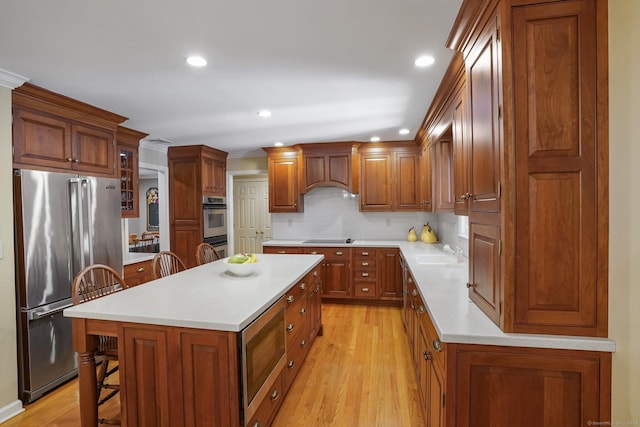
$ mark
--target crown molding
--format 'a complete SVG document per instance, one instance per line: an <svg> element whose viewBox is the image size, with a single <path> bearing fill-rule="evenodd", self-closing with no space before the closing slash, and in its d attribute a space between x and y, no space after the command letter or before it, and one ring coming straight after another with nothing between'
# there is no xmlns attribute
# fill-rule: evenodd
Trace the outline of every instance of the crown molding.
<svg viewBox="0 0 640 427"><path fill-rule="evenodd" d="M150 141L146 139L142 139L141 141L140 139L140 147L145 149L162 153L167 154L168 150L168 145L166 145L159 143L150 142Z"/></svg>
<svg viewBox="0 0 640 427"><path fill-rule="evenodd" d="M12 90L22 85L30 79L3 69L0 69L0 85L8 88Z"/></svg>

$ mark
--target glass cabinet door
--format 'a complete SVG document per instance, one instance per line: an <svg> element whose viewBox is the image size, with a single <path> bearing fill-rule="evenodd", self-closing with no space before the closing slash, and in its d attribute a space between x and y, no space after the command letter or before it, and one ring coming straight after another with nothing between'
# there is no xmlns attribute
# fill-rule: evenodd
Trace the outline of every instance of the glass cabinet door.
<svg viewBox="0 0 640 427"><path fill-rule="evenodd" d="M119 147L121 198L121 217L139 217L138 187L138 166L137 149L132 147L122 145Z"/></svg>

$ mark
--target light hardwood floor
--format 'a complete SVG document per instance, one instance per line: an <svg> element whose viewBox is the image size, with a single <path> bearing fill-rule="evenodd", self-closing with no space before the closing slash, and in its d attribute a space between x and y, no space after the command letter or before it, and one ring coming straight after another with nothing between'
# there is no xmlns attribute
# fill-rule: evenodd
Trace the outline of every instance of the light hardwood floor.
<svg viewBox="0 0 640 427"><path fill-rule="evenodd" d="M425 426L424 415L418 401L418 393L407 340L404 332L400 308L335 304L323 304L324 335L316 340L285 399L280 410L273 423L273 427L320 427L331 426L402 427ZM73 380L25 408L24 413L2 424L2 427L51 426L79 426L78 391L77 380ZM101 411L101 415L112 416L108 413L117 410L117 399L113 399Z"/></svg>

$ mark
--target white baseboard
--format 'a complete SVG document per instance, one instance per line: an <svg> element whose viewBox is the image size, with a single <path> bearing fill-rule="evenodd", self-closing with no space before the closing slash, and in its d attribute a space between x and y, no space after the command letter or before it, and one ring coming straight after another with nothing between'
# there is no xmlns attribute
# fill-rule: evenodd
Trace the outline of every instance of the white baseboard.
<svg viewBox="0 0 640 427"><path fill-rule="evenodd" d="M21 400L17 400L5 406L0 408L0 424L17 415L24 411L23 404Z"/></svg>

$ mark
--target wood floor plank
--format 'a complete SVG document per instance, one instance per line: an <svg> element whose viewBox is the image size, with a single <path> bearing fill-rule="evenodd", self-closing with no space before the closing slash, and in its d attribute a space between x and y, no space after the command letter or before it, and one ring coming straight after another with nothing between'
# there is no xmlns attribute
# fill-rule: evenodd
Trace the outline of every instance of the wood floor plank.
<svg viewBox="0 0 640 427"><path fill-rule="evenodd" d="M334 304L322 304L324 336L317 338L297 376L274 421L273 427L315 427L342 426L416 427L426 425L424 415L418 401L418 392L410 357L410 353L401 318L401 309L392 307ZM60 427L79 426L78 389L77 380L73 380L24 408L25 412L3 423L1 427L26 427L39 426ZM117 399L113 399L101 408L101 416L110 416L119 409Z"/></svg>

